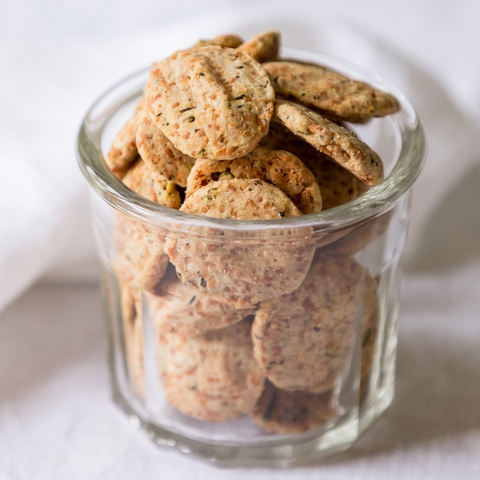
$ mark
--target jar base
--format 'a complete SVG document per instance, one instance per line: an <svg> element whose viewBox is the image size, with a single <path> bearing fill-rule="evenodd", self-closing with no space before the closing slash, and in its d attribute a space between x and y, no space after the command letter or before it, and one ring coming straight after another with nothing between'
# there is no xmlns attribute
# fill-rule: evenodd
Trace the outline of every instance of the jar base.
<svg viewBox="0 0 480 480"><path fill-rule="evenodd" d="M224 442L212 443L192 439L166 429L145 417L136 410L116 385L112 385L112 393L114 402L119 406L128 417L133 428L144 430L149 438L158 446L174 449L184 454L192 455L222 467L244 467L287 468L298 465L305 464L348 449L367 428L388 408L394 397L393 383L388 387L382 390L376 398L364 403L359 412L343 419L341 423L326 429L321 429L293 437L289 445L281 444L275 445L275 441L267 443L263 442L249 446L229 445Z"/></svg>

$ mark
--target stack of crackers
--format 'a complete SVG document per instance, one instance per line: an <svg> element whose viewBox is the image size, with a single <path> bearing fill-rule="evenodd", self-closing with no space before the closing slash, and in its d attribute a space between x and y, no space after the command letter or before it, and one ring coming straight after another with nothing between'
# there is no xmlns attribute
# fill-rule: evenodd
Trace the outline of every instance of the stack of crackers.
<svg viewBox="0 0 480 480"><path fill-rule="evenodd" d="M266 237L248 232L240 240L230 233L206 235L205 231L153 228L122 213L116 213L114 270L119 279L129 371L132 386L141 398L144 394L141 292L145 295L157 333L159 374L167 400L182 413L204 421L219 422L247 414L269 432L297 434L318 427L338 415L334 394L354 349L357 325L362 324L362 389L372 363L378 320L377 281L352 257L388 227L388 214L364 225L329 245L305 232L276 233ZM273 220L312 214L350 202L383 179L383 160L350 129L352 124L395 113L401 108L395 97L322 66L278 58L280 33L267 31L245 42L232 34L205 41L153 65L146 87L134 114L114 140L106 161L113 173L133 191L151 201L190 214L224 219L247 220Z"/></svg>

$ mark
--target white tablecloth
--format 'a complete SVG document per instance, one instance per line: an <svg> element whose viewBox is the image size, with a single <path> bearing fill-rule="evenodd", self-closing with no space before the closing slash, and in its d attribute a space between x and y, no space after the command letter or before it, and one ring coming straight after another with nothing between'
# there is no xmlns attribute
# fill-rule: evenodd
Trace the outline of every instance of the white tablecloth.
<svg viewBox="0 0 480 480"><path fill-rule="evenodd" d="M369 0L274 2L219 0L168 2L156 0L118 1L7 0L0 3L0 263L0 309L7 308L0 316L0 480L104 479L277 478L380 479L480 479L480 294L480 193L480 60L479 2L436 0L392 2ZM281 28L286 44L336 54L374 69L407 93L424 121L429 141L430 158L415 191L401 310L397 394L394 404L348 452L313 466L286 471L264 470L222 470L174 451L158 450L140 432L134 431L109 398L99 292L95 282L97 266L89 223L86 186L74 162L74 141L80 118L93 99L118 78L202 37L233 31L246 36L270 28ZM24 292L39 279L41 285Z"/></svg>
<svg viewBox="0 0 480 480"><path fill-rule="evenodd" d="M350 451L325 460L316 465L288 470L225 470L182 454L175 450L156 447L142 432L132 428L127 418L110 400L104 344L99 289L94 287L36 287L9 308L0 318L0 386L0 480L36 480L95 479L103 480L214 479L287 479L378 480L472 480L480 478L480 331L477 263L476 268L468 268L435 279L429 276L406 276L403 288L398 359L397 395L391 407L357 442Z"/></svg>

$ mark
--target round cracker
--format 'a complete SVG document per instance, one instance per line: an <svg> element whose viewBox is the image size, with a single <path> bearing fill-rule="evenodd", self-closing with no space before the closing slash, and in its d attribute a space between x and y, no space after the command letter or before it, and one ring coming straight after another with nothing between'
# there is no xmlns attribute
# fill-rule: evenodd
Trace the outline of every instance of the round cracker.
<svg viewBox="0 0 480 480"><path fill-rule="evenodd" d="M212 330L218 330L230 326L255 313L256 309L235 309L224 303L220 302L190 286L183 284L178 278L173 266L168 268L167 273L156 289L155 295L148 295L150 313L154 324L158 328L172 328L177 332L186 336L196 336Z"/></svg>
<svg viewBox="0 0 480 480"><path fill-rule="evenodd" d="M334 160L364 182L370 185L377 185L383 178L383 163L380 157L367 145L358 139L355 134L301 105L283 100L277 100L275 104L276 119L282 123L295 134L300 136L314 147Z"/></svg>
<svg viewBox="0 0 480 480"><path fill-rule="evenodd" d="M347 170L332 160L326 155L316 149L300 137L295 135L283 125L277 122L272 122L268 134L261 140L261 145L271 150L284 150L292 153L299 158L312 173L320 189L322 200L322 210L327 210L348 202L356 198L360 195L360 187L365 192L366 185L359 180Z"/></svg>
<svg viewBox="0 0 480 480"><path fill-rule="evenodd" d="M277 92L284 96L292 98L310 107L316 107L327 114L331 114L340 119L348 121L364 121L371 117L381 117L392 114L400 110L400 104L392 95L382 92L363 82L356 81L325 67L309 64L305 64L286 61L265 63L264 67L270 74Z"/></svg>
<svg viewBox="0 0 480 480"><path fill-rule="evenodd" d="M244 232L235 233L230 232L221 238L216 231L211 237L206 231L201 231L199 235L184 233L170 233L165 248L182 282L195 288L237 308L249 307L267 298L289 292L298 287L305 277L313 257L314 243L309 233L291 229L271 232L268 237L263 233L249 232L247 239ZM288 197L275 187L258 180L244 180L234 179L215 182L198 190L187 199L181 209L185 212L221 218L234 218L240 220L263 219L277 219L301 214Z"/></svg>
<svg viewBox="0 0 480 480"><path fill-rule="evenodd" d="M188 176L195 162L195 159L179 151L154 123L147 112L144 113L139 124L136 136L136 140L138 152L145 163L154 171L168 180L182 187L186 186Z"/></svg>
<svg viewBox="0 0 480 480"><path fill-rule="evenodd" d="M300 159L291 153L280 150L271 151L261 147L256 147L251 153L238 159L221 161L198 160L192 170L187 182L187 198L200 188L210 184L224 177L223 173L228 173L227 178L252 179L256 178L273 184L285 193L299 209L302 213L307 214L322 211L322 199L319 187L313 175Z"/></svg>
<svg viewBox="0 0 480 480"><path fill-rule="evenodd" d="M163 276L168 265L168 256L164 253L165 233L159 229L153 229L119 212L115 216L116 220L114 236L116 253L115 268L119 277L133 287L141 290L152 291ZM179 193L174 184L166 180L148 167L143 161L139 160L126 174L122 182L137 193L152 201L167 207L179 209L181 202Z"/></svg>
<svg viewBox="0 0 480 480"><path fill-rule="evenodd" d="M123 183L132 190L151 201L170 208L179 209L181 205L180 195L174 183L168 180L154 171L142 160L138 160L128 171L123 179Z"/></svg>
<svg viewBox="0 0 480 480"><path fill-rule="evenodd" d="M168 257L164 252L165 234L159 231L152 231L142 224L131 219L125 215L117 213L114 234L116 257L114 261L114 267L118 276L132 287L140 290L153 291L165 273L168 263Z"/></svg>
<svg viewBox="0 0 480 480"><path fill-rule="evenodd" d="M208 46L179 52L153 66L145 91L148 107L157 125L179 150L192 157L218 160L238 158L249 153L266 133L273 114L274 91L267 74L260 64L243 52L217 46Z"/></svg>
<svg viewBox="0 0 480 480"><path fill-rule="evenodd" d="M197 190L186 199L180 210L184 212L218 218L244 220L257 220L278 219L298 216L302 214L293 203L279 188L257 179L232 179L214 182Z"/></svg>
<svg viewBox="0 0 480 480"><path fill-rule="evenodd" d="M269 432L280 434L300 434L304 432L322 427L326 423L338 416L339 412L332 406L332 396L330 391L322 394L316 394L298 391L288 391L277 388L267 380L263 393L252 411L249 415L255 422Z"/></svg>
<svg viewBox="0 0 480 480"><path fill-rule="evenodd" d="M253 356L251 337L251 322L247 319L227 328L195 337L186 337L175 332L167 332L163 331L159 333L159 361L164 391L169 402L184 414L204 421L219 422L235 418L244 413L251 411L263 391L264 385L264 377Z"/></svg>
<svg viewBox="0 0 480 480"><path fill-rule="evenodd" d="M363 270L360 265L350 258L320 256L315 259L307 276L301 286L295 291L288 295L262 303L254 322L252 330L255 356L266 376L277 387L288 390L301 390L319 393L332 389L353 347L355 339L355 329L361 300Z"/></svg>
<svg viewBox="0 0 480 480"><path fill-rule="evenodd" d="M242 51L246 53L255 60L261 63L275 60L277 58L280 45L280 32L276 31L269 31L254 36L249 41L244 43L237 48L237 51Z"/></svg>
<svg viewBox="0 0 480 480"><path fill-rule="evenodd" d="M232 48L236 48L240 46L244 41L239 36L227 34L225 35L218 36L211 40L201 40L197 42L194 46L195 48L202 47L210 45L217 45L223 47Z"/></svg>

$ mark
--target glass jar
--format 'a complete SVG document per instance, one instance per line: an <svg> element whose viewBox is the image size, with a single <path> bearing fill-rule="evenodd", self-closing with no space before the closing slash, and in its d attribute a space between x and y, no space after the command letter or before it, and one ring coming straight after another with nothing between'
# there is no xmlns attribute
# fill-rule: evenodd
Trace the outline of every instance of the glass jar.
<svg viewBox="0 0 480 480"><path fill-rule="evenodd" d="M281 56L324 65L396 95L403 109L395 115L353 126L356 133L384 159L386 179L348 203L314 214L268 221L239 221L200 217L161 206L134 193L112 174L103 159L115 135L131 114L149 75L146 69L118 83L93 105L81 126L78 143L79 164L92 189L93 222L102 268L102 287L113 398L126 413L134 427L143 429L154 442L225 465L287 466L346 448L387 408L393 399L402 254L407 231L411 188L419 174L425 159L424 131L412 107L402 93L370 71L331 56L285 47Z"/></svg>

